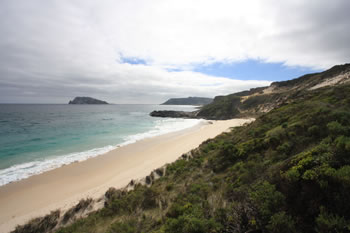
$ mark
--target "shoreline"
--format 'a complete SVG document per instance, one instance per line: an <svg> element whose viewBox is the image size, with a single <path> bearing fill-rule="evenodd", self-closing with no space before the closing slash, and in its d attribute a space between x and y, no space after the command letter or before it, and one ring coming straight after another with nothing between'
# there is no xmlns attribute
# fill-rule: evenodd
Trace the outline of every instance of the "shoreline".
<svg viewBox="0 0 350 233"><path fill-rule="evenodd" d="M91 158L105 154L113 150L144 139L184 130L203 123L203 119L194 119L194 121L181 122L172 122L173 125L169 128L169 123L161 123L157 128L157 123L153 128L146 131L125 136L124 135L123 141L116 144L103 145L93 148L72 152L63 153L62 155L58 155L27 162L15 164L9 167L0 170L0 187L10 183L17 182L35 175L41 174L48 171L77 162L81 162ZM62 144L61 147L65 147Z"/></svg>
<svg viewBox="0 0 350 233"><path fill-rule="evenodd" d="M79 162L73 163L15 182L10 183L0 187L0 232L7 232L13 230L15 226L23 224L35 217L43 216L53 210L59 209L65 210L76 204L80 199L90 197L94 199L102 197L109 187L121 188L126 186L130 181L140 179L148 175L151 171L164 165L173 162L183 154L199 146L203 141L216 136L227 130L231 127L238 126L253 120L251 119L233 119L224 121L209 121L213 123L211 124L207 121L187 129L148 138L117 148L102 155Z"/></svg>

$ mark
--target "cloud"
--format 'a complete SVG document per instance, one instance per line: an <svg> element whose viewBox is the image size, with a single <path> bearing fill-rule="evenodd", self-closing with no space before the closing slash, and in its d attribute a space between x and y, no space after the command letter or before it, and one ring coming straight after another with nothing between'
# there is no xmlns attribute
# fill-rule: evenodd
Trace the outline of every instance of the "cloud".
<svg viewBox="0 0 350 233"><path fill-rule="evenodd" d="M218 0L214 1L131 0L127 1L103 0L99 1L87 0L54 0L50 1L38 0L25 1L13 0L2 0L0 4L0 33L2 37L0 41L0 102L65 102L77 95L89 95L102 98L117 103L139 102L148 103L158 103L170 97L179 97L192 95L211 96L230 93L252 87L268 85L269 81L243 81L204 75L193 71L197 64L225 63L256 59L267 62L281 62L288 66L304 66L323 69L349 60L350 50L347 44L350 38L348 31L350 19L348 12L350 5L348 0L336 0L332 1L318 0L303 1L299 0L281 1L273 0L261 1L257 0L243 1ZM128 64L124 58L133 58L136 64Z"/></svg>

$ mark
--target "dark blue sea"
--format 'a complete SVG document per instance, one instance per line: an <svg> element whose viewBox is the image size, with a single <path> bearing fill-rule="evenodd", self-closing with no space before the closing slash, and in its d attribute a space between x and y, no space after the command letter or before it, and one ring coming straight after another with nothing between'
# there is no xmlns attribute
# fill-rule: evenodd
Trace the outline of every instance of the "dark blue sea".
<svg viewBox="0 0 350 233"><path fill-rule="evenodd" d="M152 110L181 110L190 111L195 110L195 106L135 105L42 105L0 104L0 185L26 178L32 175L37 174L77 161L81 161L107 152L118 147L146 138L187 128L198 124L200 120L184 119L156 118L148 116Z"/></svg>

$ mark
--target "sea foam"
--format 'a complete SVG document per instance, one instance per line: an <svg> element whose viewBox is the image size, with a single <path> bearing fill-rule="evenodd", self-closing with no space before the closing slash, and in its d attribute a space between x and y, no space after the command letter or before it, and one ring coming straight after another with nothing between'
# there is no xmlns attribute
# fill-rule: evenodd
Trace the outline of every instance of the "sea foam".
<svg viewBox="0 0 350 233"><path fill-rule="evenodd" d="M6 169L0 170L0 186L27 178L33 175L41 174L42 173L74 162L78 162L83 161L96 156L104 154L121 146L127 145L143 139L160 135L178 131L195 126L203 120L191 119L173 119L165 118L156 121L156 125L153 129L146 132L127 136L124 138L124 142L114 145L110 145L81 152L72 153L30 162L14 165Z"/></svg>

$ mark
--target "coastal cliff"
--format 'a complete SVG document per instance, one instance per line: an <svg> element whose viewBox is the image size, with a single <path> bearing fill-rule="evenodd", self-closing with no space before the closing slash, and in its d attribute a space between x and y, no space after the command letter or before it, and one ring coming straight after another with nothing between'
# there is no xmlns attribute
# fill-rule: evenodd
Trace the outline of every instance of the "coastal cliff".
<svg viewBox="0 0 350 233"><path fill-rule="evenodd" d="M109 104L105 101L99 100L94 98L88 97L75 97L74 100L69 101L69 104Z"/></svg>

